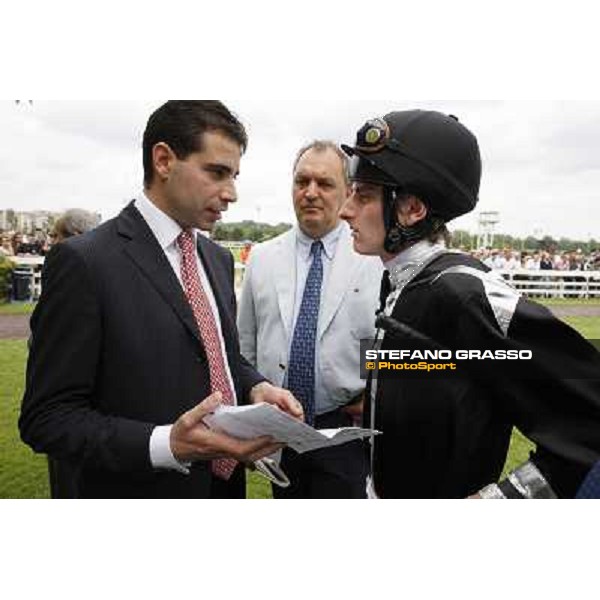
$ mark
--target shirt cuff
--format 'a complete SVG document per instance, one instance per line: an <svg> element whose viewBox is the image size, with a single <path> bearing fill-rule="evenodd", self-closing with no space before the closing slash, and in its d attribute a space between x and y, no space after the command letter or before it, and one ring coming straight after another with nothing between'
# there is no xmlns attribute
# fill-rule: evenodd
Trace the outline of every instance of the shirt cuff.
<svg viewBox="0 0 600 600"><path fill-rule="evenodd" d="M190 462L183 463L179 462L173 455L170 445L170 436L172 425L167 425L163 426L158 426L153 429L150 439L149 448L151 464L156 469L166 469L175 470L183 474L189 475L189 468L191 464Z"/></svg>

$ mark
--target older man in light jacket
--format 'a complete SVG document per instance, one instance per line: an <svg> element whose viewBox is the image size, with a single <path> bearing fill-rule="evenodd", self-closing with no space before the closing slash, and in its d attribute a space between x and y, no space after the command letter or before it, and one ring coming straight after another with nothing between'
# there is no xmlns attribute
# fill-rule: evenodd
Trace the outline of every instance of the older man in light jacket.
<svg viewBox="0 0 600 600"><path fill-rule="evenodd" d="M381 263L369 257L361 257L352 250L351 231L338 217L339 209L349 194L346 157L332 142L316 141L301 149L296 158L293 177L293 200L298 223L292 230L253 249L245 274L238 319L241 352L272 384L286 386L303 403L308 422L318 428L333 428L351 425L361 409L365 382L360 379L360 339L375 337L375 313L378 303L377 292L382 272ZM282 466L292 484L286 489L273 488L276 498L364 498L367 461L361 441L348 444L299 455L288 449L283 451Z"/></svg>

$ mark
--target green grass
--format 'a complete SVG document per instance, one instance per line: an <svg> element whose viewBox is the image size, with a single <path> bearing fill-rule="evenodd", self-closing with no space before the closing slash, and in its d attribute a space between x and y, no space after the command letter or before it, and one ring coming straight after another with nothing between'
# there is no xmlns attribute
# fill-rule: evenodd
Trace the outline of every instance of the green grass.
<svg viewBox="0 0 600 600"><path fill-rule="evenodd" d="M519 430L514 427L508 454L501 478L503 478L511 471L521 464L528 460L530 452L535 449L535 445L522 435Z"/></svg>
<svg viewBox="0 0 600 600"><path fill-rule="evenodd" d="M261 475L255 472L247 471L247 497L251 499L271 499L272 497L271 484Z"/></svg>
<svg viewBox="0 0 600 600"><path fill-rule="evenodd" d="M27 351L25 340L0 340L0 498L50 498L47 471L47 464L45 456L36 454L20 441L17 424L24 383L24 373ZM271 498L270 484L260 474L248 472L248 498Z"/></svg>
<svg viewBox="0 0 600 600"><path fill-rule="evenodd" d="M24 373L26 357L26 340L0 340L0 498L49 498L46 460L44 456L36 455L19 440L17 422L23 390ZM534 445L515 430L511 442L509 453L505 467L505 473L526 460ZM600 317L570 317L565 320L589 339L600 339ZM270 484L258 473L248 473L248 498L271 498ZM32 305L0 305L0 314L30 314ZM21 313L4 311L7 307L29 311Z"/></svg>
<svg viewBox="0 0 600 600"><path fill-rule="evenodd" d="M536 302L548 306L563 306L567 305L572 306L600 306L600 297L595 297L587 299L567 298L531 298Z"/></svg>
<svg viewBox="0 0 600 600"><path fill-rule="evenodd" d="M589 340L600 340L600 317L590 317L585 316L581 317L565 317L563 320L577 330L584 337Z"/></svg>
<svg viewBox="0 0 600 600"><path fill-rule="evenodd" d="M35 303L0 303L0 315L28 315L32 313L36 305Z"/></svg>
<svg viewBox="0 0 600 600"><path fill-rule="evenodd" d="M0 472L0 498L49 498L46 460L44 456L37 455L21 442L18 434L17 423L23 391L24 372L27 348L25 340L0 340L0 458L2 465Z"/></svg>

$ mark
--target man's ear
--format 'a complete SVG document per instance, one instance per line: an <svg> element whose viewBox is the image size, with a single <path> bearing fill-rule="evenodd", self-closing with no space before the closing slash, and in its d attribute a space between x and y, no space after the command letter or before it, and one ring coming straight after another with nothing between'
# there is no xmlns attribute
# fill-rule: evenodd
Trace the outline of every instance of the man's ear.
<svg viewBox="0 0 600 600"><path fill-rule="evenodd" d="M353 184L349 181L345 180L344 183L345 192L344 195L344 201L348 199L352 194Z"/></svg>
<svg viewBox="0 0 600 600"><path fill-rule="evenodd" d="M417 197L413 195L408 195L399 202L397 209L397 219L400 224L405 227L409 227L426 218L428 210L425 204Z"/></svg>
<svg viewBox="0 0 600 600"><path fill-rule="evenodd" d="M169 145L163 142L158 142L152 149L152 157L155 174L157 179L162 182L166 182L169 178L176 158L174 153L169 146Z"/></svg>

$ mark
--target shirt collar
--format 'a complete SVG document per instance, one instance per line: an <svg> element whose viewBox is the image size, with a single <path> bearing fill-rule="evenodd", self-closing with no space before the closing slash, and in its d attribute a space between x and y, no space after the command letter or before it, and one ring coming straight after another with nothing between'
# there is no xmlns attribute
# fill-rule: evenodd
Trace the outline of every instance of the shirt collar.
<svg viewBox="0 0 600 600"><path fill-rule="evenodd" d="M136 207L142 215L157 239L163 251L175 243L179 235L183 231L179 224L154 204L143 191L134 203ZM197 231L193 229L194 236L197 240Z"/></svg>
<svg viewBox="0 0 600 600"><path fill-rule="evenodd" d="M345 222L341 221L335 228L320 239L323 245L323 254L330 260L332 260L336 250L337 243L344 229L347 225ZM308 236L301 230L299 226L296 226L297 249L305 260L309 259L311 247L316 240Z"/></svg>
<svg viewBox="0 0 600 600"><path fill-rule="evenodd" d="M404 250L388 261L384 263L385 268L389 271L391 284L393 289L400 288L408 282L419 267L433 255L445 249L445 244L442 242L433 243L427 240L420 240L420 241Z"/></svg>

